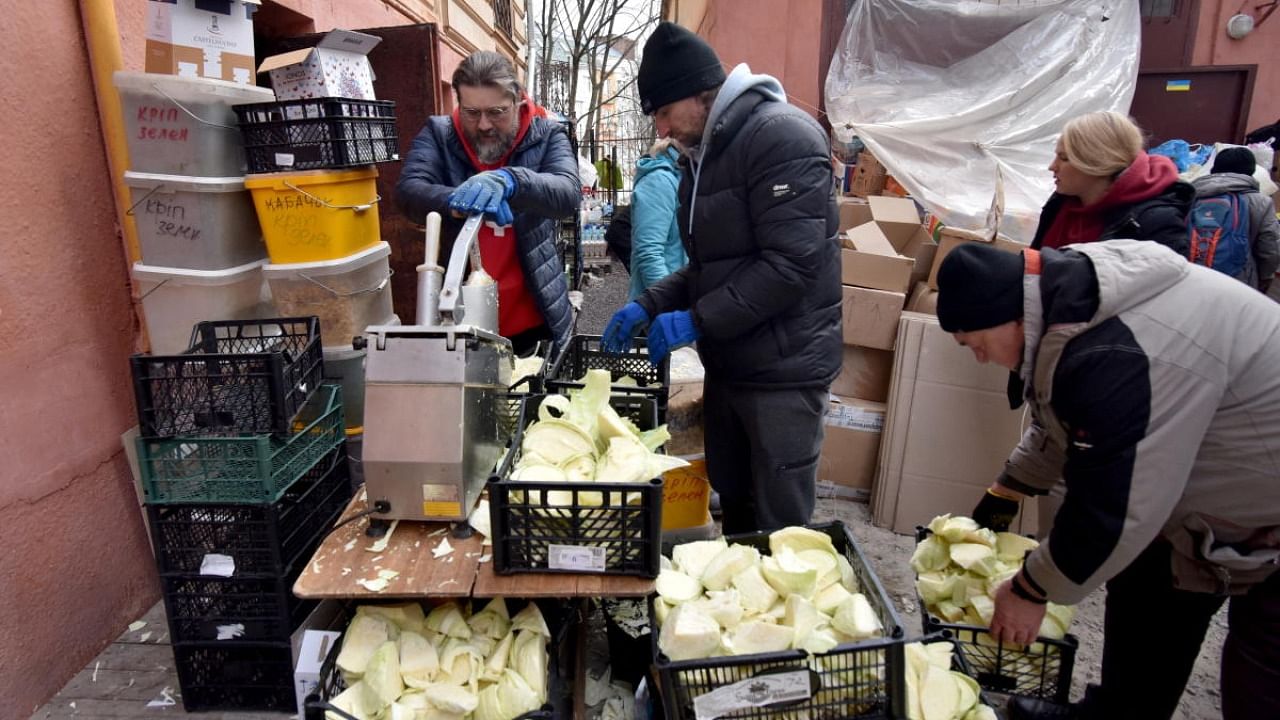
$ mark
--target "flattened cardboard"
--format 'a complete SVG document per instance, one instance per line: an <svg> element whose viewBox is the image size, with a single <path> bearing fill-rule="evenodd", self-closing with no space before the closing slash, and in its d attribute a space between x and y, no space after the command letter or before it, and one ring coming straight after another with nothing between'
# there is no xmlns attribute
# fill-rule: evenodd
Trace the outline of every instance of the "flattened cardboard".
<svg viewBox="0 0 1280 720"><path fill-rule="evenodd" d="M912 200L905 198L881 196L868 197L872 218L878 224L895 248L903 248L922 223L918 209Z"/></svg>
<svg viewBox="0 0 1280 720"><path fill-rule="evenodd" d="M841 284L897 292L906 292L910 285L915 263L913 259L900 255L875 223L865 223L849 230L842 236L841 265Z"/></svg>
<svg viewBox="0 0 1280 720"><path fill-rule="evenodd" d="M366 55L382 40L376 36L336 28L326 34L314 48L305 48L265 58L258 69L258 73L269 73L272 87L278 100L289 100L328 97L338 97L365 100L376 100L373 85L374 75Z"/></svg>
<svg viewBox="0 0 1280 720"><path fill-rule="evenodd" d="M824 421L824 439L819 460L818 479L851 489L870 491L873 485L886 409L884 404L857 399L832 396Z"/></svg>
<svg viewBox="0 0 1280 720"><path fill-rule="evenodd" d="M928 283L931 289L938 289L936 283L938 268L948 253L960 244L966 242L985 242L999 249L1018 254L1028 246L999 235L991 239L989 234L985 234L948 227L943 227L940 232L940 237L928 277Z"/></svg>
<svg viewBox="0 0 1280 720"><path fill-rule="evenodd" d="M883 403L887 401L894 361L893 351L869 348L852 345L843 345L843 351L841 372L833 382L829 391L835 395Z"/></svg>
<svg viewBox="0 0 1280 720"><path fill-rule="evenodd" d="M906 299L905 293L857 287L842 286L842 329L845 344L892 351L898 330L898 320Z"/></svg>
<svg viewBox="0 0 1280 720"><path fill-rule="evenodd" d="M837 201L840 222L839 227L842 233L849 229L863 224L871 220L870 208L866 201L858 198L839 197Z"/></svg>
<svg viewBox="0 0 1280 720"><path fill-rule="evenodd" d="M221 7L211 9L195 0L150 0L147 4L144 71L148 73L163 74L194 78L211 78L252 85L254 80L254 43L252 15L260 4L260 0L229 0Z"/></svg>
<svg viewBox="0 0 1280 720"><path fill-rule="evenodd" d="M968 515L984 491L999 474L1006 459L1021 437L1024 413L1009 409L1005 391L1008 372L994 365L979 365L972 355L939 327L936 317L910 312L902 314L896 360L872 501L873 522L905 534L942 513ZM1035 509L1024 507L1014 531L1025 531L1035 519Z"/></svg>

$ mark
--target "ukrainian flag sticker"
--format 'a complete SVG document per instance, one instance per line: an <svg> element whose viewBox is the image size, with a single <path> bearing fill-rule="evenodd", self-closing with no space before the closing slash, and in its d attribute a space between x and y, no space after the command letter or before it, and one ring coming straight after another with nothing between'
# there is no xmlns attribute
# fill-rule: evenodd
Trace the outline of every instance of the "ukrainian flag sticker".
<svg viewBox="0 0 1280 720"><path fill-rule="evenodd" d="M1183 80L1166 80L1166 92L1188 92L1191 88L1191 82L1188 78Z"/></svg>

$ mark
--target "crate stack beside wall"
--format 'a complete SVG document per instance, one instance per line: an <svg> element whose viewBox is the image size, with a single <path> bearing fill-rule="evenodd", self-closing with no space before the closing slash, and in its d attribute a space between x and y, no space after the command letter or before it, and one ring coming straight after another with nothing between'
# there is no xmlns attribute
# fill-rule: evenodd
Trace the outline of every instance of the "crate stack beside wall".
<svg viewBox="0 0 1280 720"><path fill-rule="evenodd" d="M129 213L135 219L142 258L130 270L141 297L152 351L164 354L180 353L187 348L192 325L203 320L266 317L274 314L263 272L267 256L250 194L245 185L245 153L233 106L273 99L271 90L216 79L121 71L113 76L123 106L130 168L123 176L131 194Z"/></svg>
<svg viewBox="0 0 1280 720"><path fill-rule="evenodd" d="M323 364L318 321L314 318L205 322L194 328L192 347L180 355L138 355L131 358L141 436L136 442L144 497L184 706L189 710L246 709L289 711L295 707L291 637L317 602L295 599L291 586L351 498L340 384L322 384Z"/></svg>
<svg viewBox="0 0 1280 720"><path fill-rule="evenodd" d="M277 100L235 108L244 137L250 175L247 179L270 260L263 269L280 314L292 316L318 316L326 343L323 349L327 376L343 384L354 483L362 482L360 455L363 425L364 350L353 347L353 339L370 326L400 324L393 312L389 245L380 238L376 164L400 160L394 101L376 101L365 54L378 40L375 36L335 29L318 46L266 59L259 70L270 75Z"/></svg>

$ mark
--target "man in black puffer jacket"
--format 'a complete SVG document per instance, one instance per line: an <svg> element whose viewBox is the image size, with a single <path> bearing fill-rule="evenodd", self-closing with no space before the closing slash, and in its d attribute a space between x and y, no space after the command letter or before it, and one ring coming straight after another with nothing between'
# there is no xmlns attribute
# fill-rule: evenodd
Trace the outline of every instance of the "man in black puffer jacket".
<svg viewBox="0 0 1280 720"><path fill-rule="evenodd" d="M705 370L704 399L705 448L709 477L722 500L724 533L766 530L809 522L815 500L815 481L830 383L840 370L842 338L838 216L832 191L829 145L819 124L788 102L779 81L739 65L726 77L712 48L690 31L664 21L647 41L637 81L644 112L654 114L660 136L671 136L684 147L678 223L690 264L653 286L615 315L605 330L605 347L623 349L646 323L651 360L658 363L670 349L695 342Z"/></svg>

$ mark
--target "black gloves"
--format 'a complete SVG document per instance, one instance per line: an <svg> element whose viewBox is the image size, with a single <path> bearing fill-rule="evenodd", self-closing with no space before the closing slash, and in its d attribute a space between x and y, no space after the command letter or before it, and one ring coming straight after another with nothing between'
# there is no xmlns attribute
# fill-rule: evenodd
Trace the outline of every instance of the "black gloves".
<svg viewBox="0 0 1280 720"><path fill-rule="evenodd" d="M1009 527L1020 508L1020 502L988 489L972 512L971 516L980 526L988 528L994 531L1007 531Z"/></svg>

